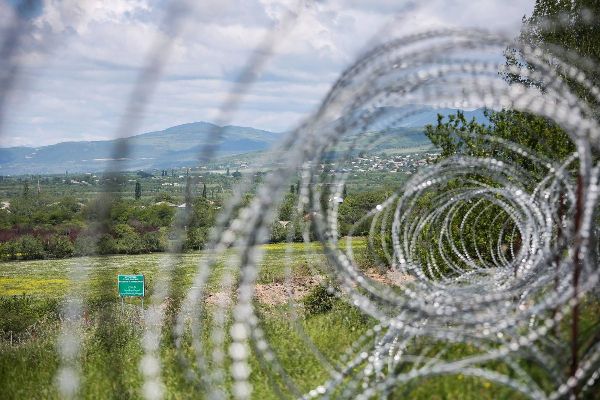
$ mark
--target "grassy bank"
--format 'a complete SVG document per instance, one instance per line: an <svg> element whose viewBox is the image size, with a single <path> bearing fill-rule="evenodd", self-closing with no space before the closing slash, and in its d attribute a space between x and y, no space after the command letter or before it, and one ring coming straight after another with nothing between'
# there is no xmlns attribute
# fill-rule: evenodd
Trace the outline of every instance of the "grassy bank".
<svg viewBox="0 0 600 400"><path fill-rule="evenodd" d="M164 254L137 255L0 263L0 386L2 399L48 399L59 398L54 380L60 363L57 342L61 326L60 301L73 284L68 280L76 267L84 270L87 277L85 285L74 288L85 297L86 311L80 329L82 344L79 362L81 378L81 397L91 399L142 399L142 377L139 366L142 355L143 324L138 299L128 300L123 313L116 291L116 274L121 273L142 273L146 275L149 297L152 293L159 266ZM304 393L332 378L332 372L345 363L342 355L377 323L341 298L328 299L326 305L305 303L310 298L320 302L318 295L299 298L295 319L286 302L265 302L258 298L255 304L262 329L282 368L299 393ZM213 371L211 359L211 332L214 304L207 303L207 312L202 318L203 354L208 361L202 366L196 363L189 330L185 334L179 351L173 343L173 319L182 296L190 287L197 263L207 254L198 252L178 255L175 271L170 277L171 286L160 348L162 365L161 376L168 399L203 398L204 390L197 377L203 377L203 370ZM389 393L391 399L518 399L522 397L509 389L482 379L458 374L411 381ZM316 268L326 262L318 243L308 244L265 244L262 266L257 282L269 291L284 281L286 265L291 265L292 276L299 278L320 274ZM277 399L277 390L294 397L285 380L277 371L266 369L254 352L249 359L252 370L250 378L253 388L253 399ZM442 348L449 359L457 359L474 353L477 349L461 345L452 346L418 341L413 344L412 353L435 356ZM222 259L216 265L207 287L209 295L217 295L221 289L220 278L227 269L226 259ZM366 243L360 238L353 241L359 258L366 248ZM223 389L230 390L232 383L228 374L224 374ZM503 364L496 364L493 369L504 371ZM231 322L227 313L225 324L226 331ZM229 369L229 360L223 366Z"/></svg>

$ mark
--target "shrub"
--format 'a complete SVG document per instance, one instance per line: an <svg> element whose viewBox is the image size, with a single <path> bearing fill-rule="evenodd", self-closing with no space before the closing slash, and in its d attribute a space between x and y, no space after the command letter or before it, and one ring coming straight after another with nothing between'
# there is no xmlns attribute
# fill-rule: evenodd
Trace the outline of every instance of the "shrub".
<svg viewBox="0 0 600 400"><path fill-rule="evenodd" d="M335 291L336 290L326 283L325 284L321 284L311 289L307 296L304 297L303 302L306 316L321 314L328 312L333 308L336 298Z"/></svg>
<svg viewBox="0 0 600 400"><path fill-rule="evenodd" d="M115 252L121 254L139 254L144 252L144 246L142 240L140 236L133 228L128 225L124 224L119 224L114 229L117 237L115 241Z"/></svg>
<svg viewBox="0 0 600 400"><path fill-rule="evenodd" d="M155 232L149 232L142 235L142 241L145 251L152 252L156 252L165 251L167 247L166 240L163 233L159 231Z"/></svg>
<svg viewBox="0 0 600 400"><path fill-rule="evenodd" d="M278 222L277 221L271 225L270 243L274 243L283 242L287 240L287 233L288 233L287 229Z"/></svg>
<svg viewBox="0 0 600 400"><path fill-rule="evenodd" d="M307 222L303 221L301 217L297 217L285 228L294 230L294 232L292 240L295 242L304 242L304 232L307 227ZM311 236L309 229L309 240L315 240L312 234Z"/></svg>
<svg viewBox="0 0 600 400"><path fill-rule="evenodd" d="M98 238L93 236L87 235L79 235L75 241L74 246L74 256L87 256L95 254L97 250L96 241L97 243Z"/></svg>
<svg viewBox="0 0 600 400"><path fill-rule="evenodd" d="M166 201L164 202L176 203L177 200L170 194L166 192L161 192L156 195L154 200L157 202Z"/></svg>
<svg viewBox="0 0 600 400"><path fill-rule="evenodd" d="M199 228L189 228L187 232L186 239L184 246L185 250L201 250L204 246L207 240L208 236L208 229L204 227Z"/></svg>
<svg viewBox="0 0 600 400"><path fill-rule="evenodd" d="M64 258L69 257L73 255L75 249L73 244L68 237L60 235L62 236L52 236L49 241L46 249L49 255L56 258Z"/></svg>
<svg viewBox="0 0 600 400"><path fill-rule="evenodd" d="M145 208L139 217L142 217L144 222L152 226L169 226L173 219L175 213L175 209L165 204L156 204Z"/></svg>
<svg viewBox="0 0 600 400"><path fill-rule="evenodd" d="M97 249L97 253L102 255L113 254L117 253L116 245L116 241L111 235L107 234L103 234L98 240Z"/></svg>
<svg viewBox="0 0 600 400"><path fill-rule="evenodd" d="M20 254L20 258L27 260L39 259L44 258L45 254L44 247L41 241L35 237L29 235L25 235L20 237L17 241L18 250Z"/></svg>
<svg viewBox="0 0 600 400"><path fill-rule="evenodd" d="M2 317L0 320L0 331L5 333L10 331L17 334L21 333L41 319L46 316L57 318L58 314L59 302L55 299L34 299L32 296L14 296L0 297L0 314Z"/></svg>
<svg viewBox="0 0 600 400"><path fill-rule="evenodd" d="M16 260L18 256L18 247L17 243L13 240L5 242L1 243L0 244L0 259L5 260Z"/></svg>

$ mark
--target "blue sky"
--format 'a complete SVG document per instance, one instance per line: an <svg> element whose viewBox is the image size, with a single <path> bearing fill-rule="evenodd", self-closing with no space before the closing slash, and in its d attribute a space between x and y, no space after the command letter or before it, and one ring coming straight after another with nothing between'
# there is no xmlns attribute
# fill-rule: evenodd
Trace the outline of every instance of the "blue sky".
<svg viewBox="0 0 600 400"><path fill-rule="evenodd" d="M167 4L165 0L43 0L40 8L28 16L28 32L21 42L17 54L17 61L22 68L14 90L10 93L0 139L0 146L40 146L62 141L107 139L113 137L138 73L154 40L172 34L162 23ZM276 43L273 56L261 72L232 121L235 124L277 131L290 129L317 106L339 74L353 61L371 39L409 1L395 0L323 0L303 2L294 27ZM189 0L190 9L173 44L164 72L138 128L132 134L162 129L187 122L215 120L224 99L252 51L271 28L279 26L290 9L296 9L297 1L253 0ZM523 15L531 13L534 0L430 0L416 2L409 18L396 30L407 33L441 26L482 27L516 35ZM19 0L0 0L0 33L14 19L14 6Z"/></svg>

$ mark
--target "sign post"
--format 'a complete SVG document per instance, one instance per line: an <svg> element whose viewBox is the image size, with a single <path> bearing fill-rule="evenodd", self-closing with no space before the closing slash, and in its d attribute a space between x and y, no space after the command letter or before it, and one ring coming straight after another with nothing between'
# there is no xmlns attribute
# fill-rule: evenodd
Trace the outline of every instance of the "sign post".
<svg viewBox="0 0 600 400"><path fill-rule="evenodd" d="M144 275L124 275L118 274L118 293L121 298L122 306L122 312L124 312L124 306L123 301L124 297L141 297L142 307L142 314L143 312L143 298L145 294L145 286Z"/></svg>

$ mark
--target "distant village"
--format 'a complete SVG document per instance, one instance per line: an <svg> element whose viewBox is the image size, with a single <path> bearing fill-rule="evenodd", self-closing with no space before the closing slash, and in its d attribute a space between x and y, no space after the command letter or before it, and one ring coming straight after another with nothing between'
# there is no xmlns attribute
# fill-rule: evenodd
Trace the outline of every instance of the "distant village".
<svg viewBox="0 0 600 400"><path fill-rule="evenodd" d="M200 183L210 176L221 176L232 183L243 176L259 179L276 165L263 165L244 158L230 157L227 161L214 163L210 165L191 168L187 167L141 171L133 171L110 175L99 173L71 173L66 171L64 175L36 175L12 176L0 176L0 181L7 184L11 181L28 183L32 192L38 191L46 185L58 184L80 186L94 186L107 181L113 181L119 184L131 184L140 179L149 179L154 182L154 191L162 190L169 191L170 187L178 191L183 190L191 179L194 184ZM359 175L363 173L398 173L406 175L411 175L420 167L433 163L440 154L434 151L400 154L362 154L352 159L342 162L333 159L330 163L322 163L317 167L321 172L340 173L349 173L353 175ZM212 184L208 191L216 191Z"/></svg>
<svg viewBox="0 0 600 400"><path fill-rule="evenodd" d="M417 153L390 155L376 155L359 157L352 161L348 162L346 167L341 169L338 168L339 172L392 172L410 174L414 173L419 167L433 163L440 154L436 152L427 152L423 153ZM325 163L321 167L325 169Z"/></svg>

